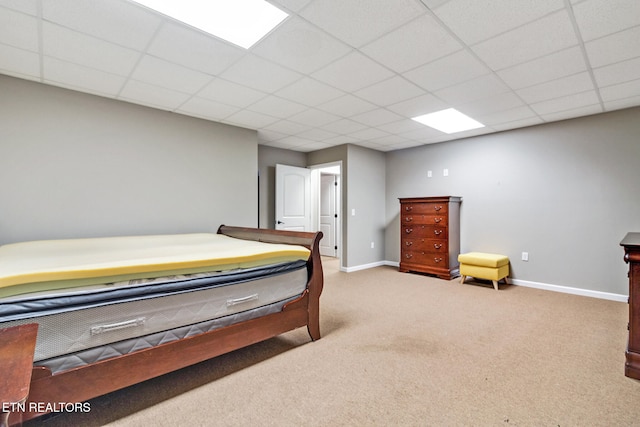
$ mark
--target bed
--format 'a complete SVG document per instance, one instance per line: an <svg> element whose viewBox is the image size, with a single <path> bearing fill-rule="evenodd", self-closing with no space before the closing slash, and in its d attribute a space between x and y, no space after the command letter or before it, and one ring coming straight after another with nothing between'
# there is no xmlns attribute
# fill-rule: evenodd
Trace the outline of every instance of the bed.
<svg viewBox="0 0 640 427"><path fill-rule="evenodd" d="M47 402L78 403L270 338L305 325L312 341L320 338L319 301L323 285L323 274L318 244L323 234L223 226L217 232L176 235L121 237L32 242L0 246L0 329L38 328L27 401L8 409L10 424L40 416L47 412Z"/></svg>

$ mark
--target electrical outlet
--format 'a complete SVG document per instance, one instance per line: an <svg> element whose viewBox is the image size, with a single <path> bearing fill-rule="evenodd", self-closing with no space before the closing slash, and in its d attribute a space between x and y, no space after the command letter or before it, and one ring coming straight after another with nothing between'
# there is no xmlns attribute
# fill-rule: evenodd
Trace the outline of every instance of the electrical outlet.
<svg viewBox="0 0 640 427"><path fill-rule="evenodd" d="M529 260L529 256L528 252L522 252L522 261L527 261Z"/></svg>
<svg viewBox="0 0 640 427"><path fill-rule="evenodd" d="M375 244L372 240L371 245L372 250L375 246Z"/></svg>
<svg viewBox="0 0 640 427"><path fill-rule="evenodd" d="M432 172L433 171L429 170L427 172L427 177L430 178L433 176Z"/></svg>
<svg viewBox="0 0 640 427"><path fill-rule="evenodd" d="M449 175L449 170L445 168L444 170L443 168L443 176L445 176L445 177Z"/></svg>

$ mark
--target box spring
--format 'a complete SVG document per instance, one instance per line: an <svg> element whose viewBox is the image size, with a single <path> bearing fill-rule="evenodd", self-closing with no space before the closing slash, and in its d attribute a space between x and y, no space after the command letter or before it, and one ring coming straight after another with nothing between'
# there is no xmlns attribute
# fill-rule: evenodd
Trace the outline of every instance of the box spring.
<svg viewBox="0 0 640 427"><path fill-rule="evenodd" d="M0 328L36 322L40 325L34 362L54 359L52 370L67 369L82 360L84 351L95 349L84 358L102 360L111 354L117 355L160 343L194 334L266 314L281 308L285 302L302 294L306 288L308 274L304 260L290 263L241 270L156 279L149 281L136 281L119 286L109 286L95 291L14 298L0 303ZM64 362L60 357L72 354L70 361ZM137 340L140 336L148 339Z"/></svg>

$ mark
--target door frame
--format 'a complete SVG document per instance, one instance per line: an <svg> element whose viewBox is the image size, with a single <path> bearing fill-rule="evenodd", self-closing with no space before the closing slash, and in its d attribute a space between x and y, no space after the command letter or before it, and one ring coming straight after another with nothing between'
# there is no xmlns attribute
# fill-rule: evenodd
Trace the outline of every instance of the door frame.
<svg viewBox="0 0 640 427"><path fill-rule="evenodd" d="M343 183L342 174L342 161L325 163L307 166L311 171L311 191L312 199L311 203L312 221L312 226L315 230L319 230L320 226L320 177L323 170L327 170L336 175L338 184L336 190L336 208L337 214L335 243L338 248L337 253L337 258L341 260L344 249L343 244L343 207L342 198L343 192L342 187Z"/></svg>

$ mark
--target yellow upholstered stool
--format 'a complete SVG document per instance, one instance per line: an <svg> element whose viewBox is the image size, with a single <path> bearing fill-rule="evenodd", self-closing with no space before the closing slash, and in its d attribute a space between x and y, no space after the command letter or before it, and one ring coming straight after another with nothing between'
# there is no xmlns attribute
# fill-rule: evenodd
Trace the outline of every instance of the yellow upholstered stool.
<svg viewBox="0 0 640 427"><path fill-rule="evenodd" d="M502 279L507 283L507 277L509 274L509 258L504 255L493 254L477 252L469 252L471 253L461 254L457 257L460 264L461 283L464 283L466 277L470 276L480 279L492 280L495 290L498 290L498 281Z"/></svg>

